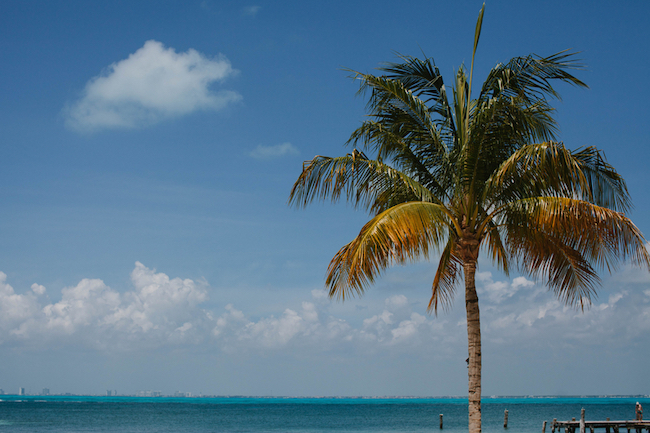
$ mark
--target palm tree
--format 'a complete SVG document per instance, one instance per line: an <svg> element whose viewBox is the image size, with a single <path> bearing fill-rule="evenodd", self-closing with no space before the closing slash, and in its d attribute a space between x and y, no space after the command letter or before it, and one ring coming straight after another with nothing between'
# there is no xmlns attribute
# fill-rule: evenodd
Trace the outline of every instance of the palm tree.
<svg viewBox="0 0 650 433"><path fill-rule="evenodd" d="M631 207L625 181L594 146L571 151L555 139L557 129L549 99L560 97L550 84L554 80L582 87L587 85L566 71L578 67L574 54L564 51L544 58L534 55L514 58L505 64L497 64L488 74L476 99L471 99L473 63L485 9L481 9L476 28L470 74L462 67L457 71L450 101L440 72L431 58L400 57L401 62L384 65L381 76L355 72L353 76L361 82L360 92L369 92L369 118L351 135L352 153L337 158L318 156L304 163L302 172L292 189L289 204L304 206L316 199L336 201L342 197L374 215L355 238L341 249L330 262L326 280L330 296L342 300L361 293L390 265L430 258L434 251L440 252L428 312L451 306L457 283L464 276L469 358L469 432L481 432L481 345L479 308L475 279L479 253L484 252L507 275L511 269L545 281L558 298L569 305L583 308L589 305L599 282L597 269L613 270L621 260L629 259L637 265L650 267L650 259L640 230L622 213Z"/></svg>

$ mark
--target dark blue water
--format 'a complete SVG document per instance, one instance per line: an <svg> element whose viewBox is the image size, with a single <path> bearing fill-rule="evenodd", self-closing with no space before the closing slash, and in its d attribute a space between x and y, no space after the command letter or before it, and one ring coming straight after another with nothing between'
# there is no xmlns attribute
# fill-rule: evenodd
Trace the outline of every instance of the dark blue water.
<svg viewBox="0 0 650 433"><path fill-rule="evenodd" d="M188 398L68 397L30 397L2 396L0 403L0 432L224 432L306 432L352 432L365 433L400 432L455 433L467 430L467 399L299 399L263 398ZM603 420L607 417L613 420L634 419L634 403L638 401L650 408L650 399L624 398L495 398L484 400L482 405L483 431L487 433L541 433L543 420L579 418L581 408L585 408L587 420ZM504 409L509 411L508 430L503 429ZM444 415L444 430L439 431L439 413Z"/></svg>

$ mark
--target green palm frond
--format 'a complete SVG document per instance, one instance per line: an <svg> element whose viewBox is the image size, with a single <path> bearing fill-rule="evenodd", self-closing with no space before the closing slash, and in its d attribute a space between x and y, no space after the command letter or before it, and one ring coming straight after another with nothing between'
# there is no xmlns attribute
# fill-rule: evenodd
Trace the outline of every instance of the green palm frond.
<svg viewBox="0 0 650 433"><path fill-rule="evenodd" d="M376 276L391 265L428 258L432 247L438 246L446 236L451 223L447 209L437 204L421 202L410 202L394 206L371 219L361 230L358 236L338 252L329 265L326 283L330 288L330 296L343 300L354 294L361 294L369 284L373 282Z"/></svg>
<svg viewBox="0 0 650 433"><path fill-rule="evenodd" d="M390 79L398 80L403 84L405 88L412 91L427 104L439 104L447 105L447 96L443 78L437 66L432 58L421 59L409 56L398 55L402 62L400 63L387 63L378 69L386 73L385 76Z"/></svg>
<svg viewBox="0 0 650 433"><path fill-rule="evenodd" d="M439 116L433 119L441 134L445 138L447 143L451 143L455 134L455 127L444 81L433 59L428 57L424 59L415 58L410 56L399 55L403 63L388 63L379 69L387 73L385 77L400 81L406 89L410 90L428 106L431 113L435 113Z"/></svg>
<svg viewBox="0 0 650 433"><path fill-rule="evenodd" d="M385 194L400 195L404 201L415 200L434 202L439 200L429 190L407 175L381 162L369 159L361 152L355 150L349 155L335 158L318 156L304 164L302 173L294 185L288 203L302 208L316 199L338 201L343 195L356 206L371 209L377 207L382 208L386 201Z"/></svg>
<svg viewBox="0 0 650 433"><path fill-rule="evenodd" d="M467 76L463 66L456 73L455 86L453 90L453 115L456 125L455 147L456 146L462 149L467 145L469 134L469 113L471 112L472 104L469 93L469 84L467 80Z"/></svg>
<svg viewBox="0 0 650 433"><path fill-rule="evenodd" d="M531 104L541 99L545 99L547 95L559 99L559 95L549 81L557 80L569 83L576 86L587 88L587 85L567 71L573 69L582 69L583 67L575 57L576 53L572 53L568 49L546 57L541 57L533 54L523 57L515 57L505 64L499 64L492 69L484 82L478 99L482 101L500 96L525 98Z"/></svg>
<svg viewBox="0 0 650 433"><path fill-rule="evenodd" d="M448 186L439 182L444 177L439 175L440 171L447 169L449 165L448 156L445 151L433 152L428 152L431 147L421 145L419 141L420 137L406 136L398 131L389 130L383 122L367 121L351 135L349 142L360 144L366 149L376 151L378 161L389 161L430 190L434 194L442 199L446 194Z"/></svg>
<svg viewBox="0 0 650 433"><path fill-rule="evenodd" d="M616 210L627 210L630 201L625 182L612 166L607 163L598 150L592 147L572 152L561 143L548 142L528 145L516 151L495 171L485 184L482 201L491 199L494 206L529 197L562 196L582 199L604 207Z"/></svg>
<svg viewBox="0 0 650 433"><path fill-rule="evenodd" d="M432 122L429 107L410 90L405 87L403 83L397 80L365 74L356 73L361 81L360 92L364 93L369 89L371 92L367 106L371 116L380 116L387 111L396 110L406 113L410 119L410 122L417 124L421 129L426 130L431 126Z"/></svg>
<svg viewBox="0 0 650 433"><path fill-rule="evenodd" d="M559 195L563 196L581 198L589 200L591 196L588 182L581 169L579 161L560 143L546 142L526 145L515 151L493 173L485 183L483 194L483 201L491 200L491 204L497 206L506 205L512 201L527 198Z"/></svg>
<svg viewBox="0 0 650 433"><path fill-rule="evenodd" d="M625 181L607 161L602 153L596 147L591 146L576 150L573 154L574 158L580 162L580 168L588 183L591 194L590 198L595 204L623 212L627 211L631 206L631 199L629 195Z"/></svg>
<svg viewBox="0 0 650 433"><path fill-rule="evenodd" d="M555 124L547 108L538 106L528 107L518 98L501 98L482 108L472 117L470 141L466 147L466 153L463 173L463 177L472 183L470 188L474 195L481 196L483 186L490 176L517 150L540 137L548 137L553 135Z"/></svg>
<svg viewBox="0 0 650 433"><path fill-rule="evenodd" d="M435 146L430 151L445 152L450 145L452 134L439 127L447 125L450 121L448 117L449 112L448 107L444 107L439 111L431 108L425 101L421 99L400 80L384 77L378 77L357 72L355 77L361 81L360 92L364 93L369 90L371 94L368 103L369 116L374 117L384 123L387 129L402 130L409 135L414 133L423 137L430 136L425 142L427 146Z"/></svg>

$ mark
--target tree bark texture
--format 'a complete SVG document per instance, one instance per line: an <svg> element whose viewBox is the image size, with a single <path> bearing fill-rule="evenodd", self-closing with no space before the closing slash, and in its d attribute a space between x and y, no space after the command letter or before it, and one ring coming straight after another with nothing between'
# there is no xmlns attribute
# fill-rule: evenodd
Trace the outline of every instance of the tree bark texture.
<svg viewBox="0 0 650 433"><path fill-rule="evenodd" d="M481 348L480 321L478 299L475 283L476 262L474 261L464 263L465 294L467 321L468 343L469 360L468 369L469 430L469 433L481 433Z"/></svg>

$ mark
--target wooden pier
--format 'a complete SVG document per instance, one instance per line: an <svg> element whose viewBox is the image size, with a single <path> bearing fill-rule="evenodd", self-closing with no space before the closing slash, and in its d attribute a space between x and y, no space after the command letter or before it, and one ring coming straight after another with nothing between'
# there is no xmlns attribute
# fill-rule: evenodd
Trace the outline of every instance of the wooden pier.
<svg viewBox="0 0 650 433"><path fill-rule="evenodd" d="M650 433L650 421L612 421L608 420L604 421L584 421L584 428L580 421L558 421L554 420L551 425L551 432L556 433L556 428L558 433L562 433L562 429L564 429L564 433L575 433L576 431L583 433L588 429L590 433L594 433L595 428L601 429L605 429L605 433L619 433L627 431L627 433L640 432L644 430L648 433Z"/></svg>
<svg viewBox="0 0 650 433"><path fill-rule="evenodd" d="M608 418L604 421L585 421L585 410L584 407L581 411L580 421L574 418L570 421L558 421L554 418L551 424L551 433L560 433L563 428L565 433L575 433L577 429L581 433L585 433L588 428L590 433L594 433L595 428L605 429L605 433L621 433L627 430L627 433L633 433L631 432L641 433L646 429L646 433L650 433L650 421L641 421L637 420L633 421L612 421ZM545 433L546 420L543 425L542 433Z"/></svg>

